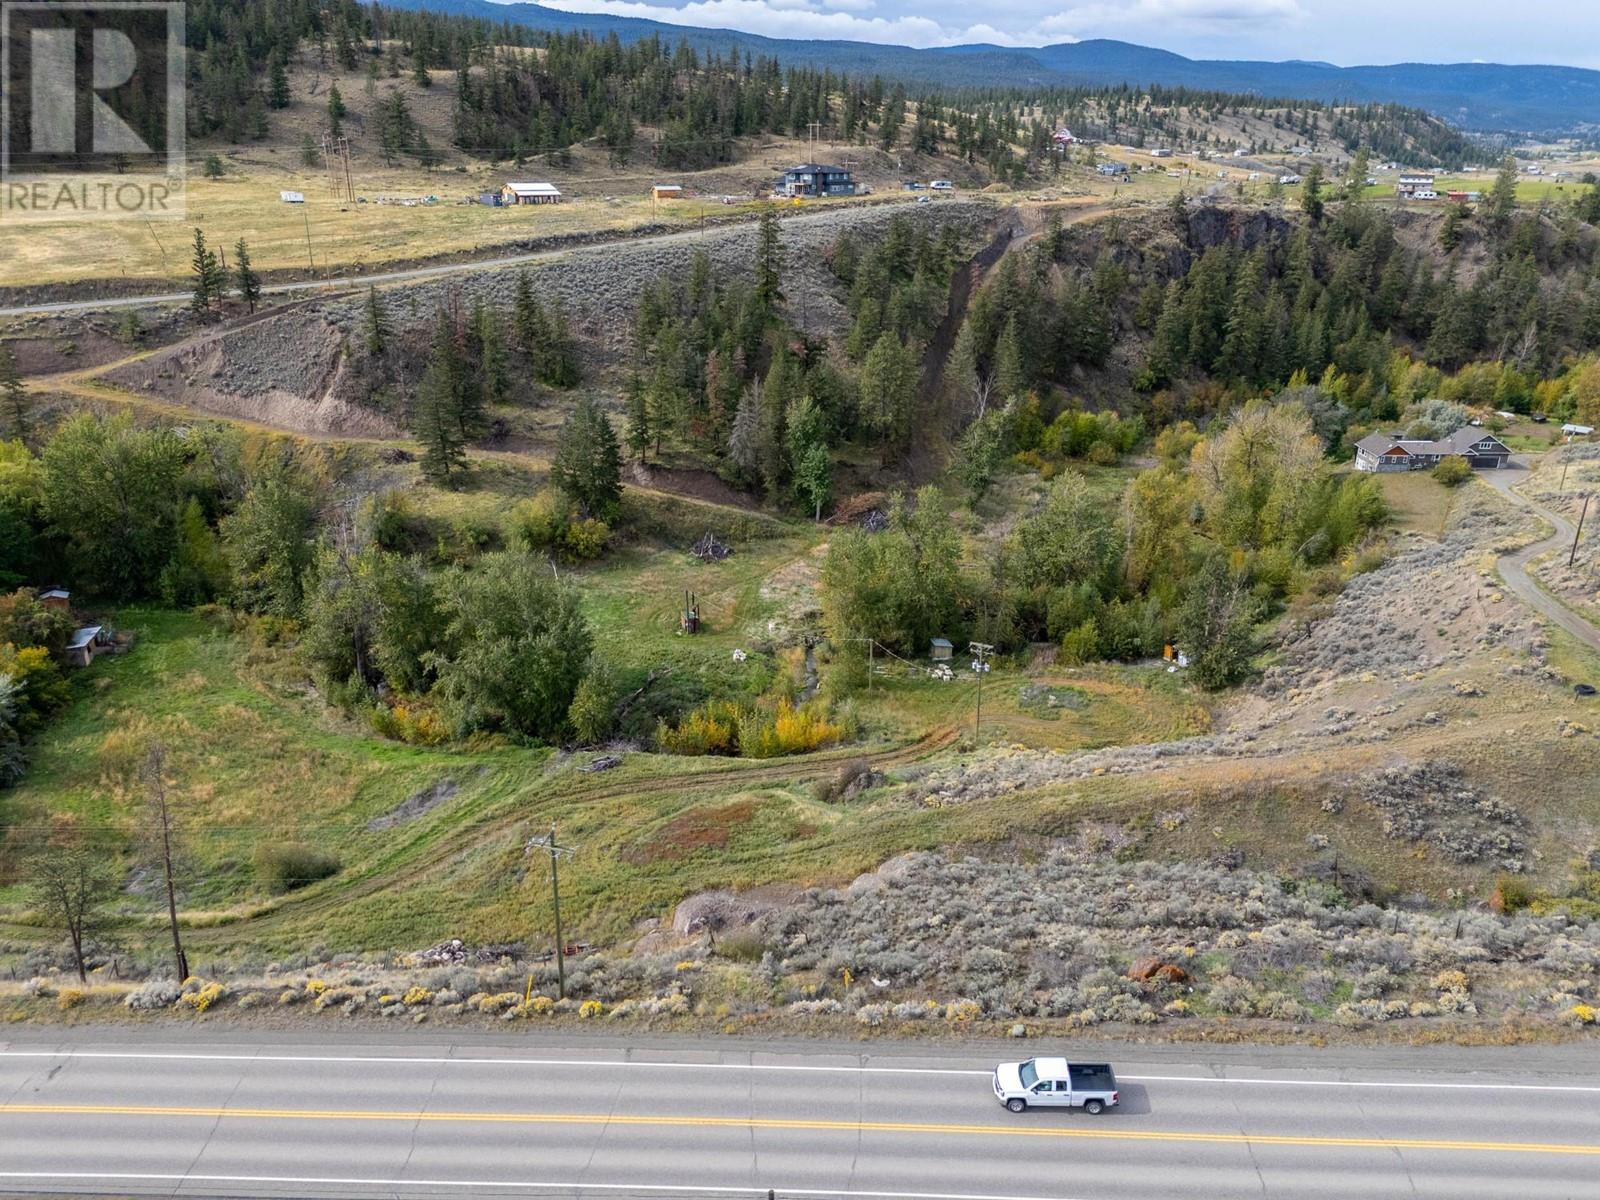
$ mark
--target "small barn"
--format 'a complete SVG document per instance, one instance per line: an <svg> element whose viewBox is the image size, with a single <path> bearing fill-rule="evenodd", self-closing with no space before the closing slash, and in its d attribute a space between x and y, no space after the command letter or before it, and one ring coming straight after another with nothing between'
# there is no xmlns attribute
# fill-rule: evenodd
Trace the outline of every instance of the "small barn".
<svg viewBox="0 0 1600 1200"><path fill-rule="evenodd" d="M938 662L952 659L953 655L953 644L946 638L932 638L930 645L931 658Z"/></svg>
<svg viewBox="0 0 1600 1200"><path fill-rule="evenodd" d="M656 201L671 200L677 200L683 198L684 190L681 185L669 184L655 184L651 190L652 199Z"/></svg>
<svg viewBox="0 0 1600 1200"><path fill-rule="evenodd" d="M70 607L70 593L64 588L50 588L39 593L38 600L45 608L56 611L67 611Z"/></svg>
<svg viewBox="0 0 1600 1200"><path fill-rule="evenodd" d="M563 199L562 193L553 184L546 182L506 182L501 191L502 203L506 205L539 204L561 203Z"/></svg>

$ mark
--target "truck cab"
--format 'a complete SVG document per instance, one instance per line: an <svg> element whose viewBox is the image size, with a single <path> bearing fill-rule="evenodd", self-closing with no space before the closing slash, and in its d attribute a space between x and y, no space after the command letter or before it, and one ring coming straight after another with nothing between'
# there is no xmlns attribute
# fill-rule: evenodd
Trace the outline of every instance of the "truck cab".
<svg viewBox="0 0 1600 1200"><path fill-rule="evenodd" d="M1030 1107L1081 1108L1091 1114L1098 1114L1120 1102L1113 1070L1109 1064L1070 1064L1066 1059L1040 1057L1017 1063L1000 1064L994 1072L993 1089L998 1100L1012 1113L1021 1113Z"/></svg>

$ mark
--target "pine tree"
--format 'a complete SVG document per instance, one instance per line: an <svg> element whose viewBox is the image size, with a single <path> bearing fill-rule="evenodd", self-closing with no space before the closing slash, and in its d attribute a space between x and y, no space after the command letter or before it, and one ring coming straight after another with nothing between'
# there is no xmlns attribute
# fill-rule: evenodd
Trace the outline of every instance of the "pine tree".
<svg viewBox="0 0 1600 1200"><path fill-rule="evenodd" d="M772 205L765 205L761 212L758 229L755 268L755 299L765 317L770 318L782 296L781 288L785 257L779 219Z"/></svg>
<svg viewBox="0 0 1600 1200"><path fill-rule="evenodd" d="M1028 391L1028 374L1024 365L1021 343L1016 319L1013 315L1007 321L996 344L995 355L994 380L995 391L1002 402L1008 403L1022 398Z"/></svg>
<svg viewBox="0 0 1600 1200"><path fill-rule="evenodd" d="M385 304L373 285L369 285L369 292L365 307L365 343L368 354L373 357L381 356L386 350L390 335L390 325Z"/></svg>
<svg viewBox="0 0 1600 1200"><path fill-rule="evenodd" d="M191 263L194 280L190 308L197 313L205 313L218 301L222 300L226 284L224 274L216 254L207 247L203 231L195 227Z"/></svg>
<svg viewBox="0 0 1600 1200"><path fill-rule="evenodd" d="M498 313L480 300L475 307L473 323L479 363L482 400L485 406L504 404L509 391L509 376L505 342Z"/></svg>
<svg viewBox="0 0 1600 1200"><path fill-rule="evenodd" d="M10 347L0 346L0 404L4 407L12 437L18 440L26 439L30 429L31 404L28 391L21 379L17 361Z"/></svg>
<svg viewBox="0 0 1600 1200"><path fill-rule="evenodd" d="M337 138L342 132L342 121L348 111L337 85L333 84L330 88L327 106L330 133Z"/></svg>
<svg viewBox="0 0 1600 1200"><path fill-rule="evenodd" d="M575 388L581 379L577 353L564 306L558 301L546 315L535 360L536 372L542 383L562 390Z"/></svg>
<svg viewBox="0 0 1600 1200"><path fill-rule="evenodd" d="M252 268L245 240L241 237L236 243L234 272L238 295L246 304L249 311L253 313L262 294L262 289L259 276Z"/></svg>
<svg viewBox="0 0 1600 1200"><path fill-rule="evenodd" d="M315 168L319 163L319 150L309 133L303 135L300 154L302 166Z"/></svg>
<svg viewBox="0 0 1600 1200"><path fill-rule="evenodd" d="M729 439L729 457L747 480L752 482L759 479L760 446L759 439L763 402L761 382L757 380L750 383L741 393Z"/></svg>
<svg viewBox="0 0 1600 1200"><path fill-rule="evenodd" d="M414 432L424 448L421 468L430 479L448 484L457 470L464 468L466 461L466 440L462 433L460 374L452 338L436 339L434 350L417 391L413 414Z"/></svg>
<svg viewBox="0 0 1600 1200"><path fill-rule="evenodd" d="M268 101L274 109L282 109L288 107L291 101L291 91L285 63L282 54L273 54L269 68Z"/></svg>
<svg viewBox="0 0 1600 1200"><path fill-rule="evenodd" d="M518 272L514 294L512 322L517 346L533 365L538 363L543 339L545 320L542 308L533 292L530 280L525 270Z"/></svg>
<svg viewBox="0 0 1600 1200"><path fill-rule="evenodd" d="M1320 163L1313 163L1304 177L1300 201L1302 209L1313 224L1319 223L1324 215L1325 203L1322 195L1323 169Z"/></svg>
<svg viewBox="0 0 1600 1200"><path fill-rule="evenodd" d="M629 451L642 464L652 439L652 430L646 389L639 374L636 370L630 377L628 388L627 411L628 415L627 444Z"/></svg>
<svg viewBox="0 0 1600 1200"><path fill-rule="evenodd" d="M1503 161L1490 194L1487 205L1489 221L1498 232L1504 232L1515 209L1517 181L1517 167L1515 158L1508 154Z"/></svg>
<svg viewBox="0 0 1600 1200"><path fill-rule="evenodd" d="M887 466L897 453L904 449L910 432L911 405L916 382L914 361L906 348L894 333L885 333L863 362L859 379L860 400L864 421L879 440L881 464Z"/></svg>
<svg viewBox="0 0 1600 1200"><path fill-rule="evenodd" d="M609 522L616 517L621 497L621 454L615 434L609 421L591 397L583 396L561 427L550 473L551 482L578 507L583 515Z"/></svg>

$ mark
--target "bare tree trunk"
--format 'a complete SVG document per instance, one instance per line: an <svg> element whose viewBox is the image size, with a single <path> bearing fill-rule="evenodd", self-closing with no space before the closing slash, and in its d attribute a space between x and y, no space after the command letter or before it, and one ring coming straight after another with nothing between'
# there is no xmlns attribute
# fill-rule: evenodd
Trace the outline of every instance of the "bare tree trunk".
<svg viewBox="0 0 1600 1200"><path fill-rule="evenodd" d="M171 819L164 777L165 747L156 742L150 749L146 765L146 777L152 817L156 824L162 855L175 967L179 985L189 977L188 964L181 940L177 916L175 877Z"/></svg>

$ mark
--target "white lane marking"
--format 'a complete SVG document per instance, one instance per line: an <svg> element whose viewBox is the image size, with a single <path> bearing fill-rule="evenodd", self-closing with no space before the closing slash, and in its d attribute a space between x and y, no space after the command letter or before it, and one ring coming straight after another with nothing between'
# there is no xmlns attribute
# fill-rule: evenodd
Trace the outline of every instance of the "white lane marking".
<svg viewBox="0 0 1600 1200"><path fill-rule="evenodd" d="M301 1055L133 1051L41 1050L0 1050L0 1058L68 1058L291 1063L318 1063L390 1065L582 1067L605 1069L657 1069L703 1071L771 1071L775 1072L975 1076L990 1077L993 1070L953 1068L787 1064L781 1063L706 1063L626 1060L348 1055ZM1123 1082L1161 1082L1271 1086L1435 1090L1481 1090L1570 1093L1600 1093L1600 1085L1538 1085L1490 1081L1466 1082L1282 1079L1248 1077L1122 1074L1117 1077Z"/></svg>
<svg viewBox="0 0 1600 1200"><path fill-rule="evenodd" d="M763 1196L768 1189L753 1186L679 1185L660 1184L432 1179L261 1176L165 1173L13 1172L0 1172L0 1180L192 1183L395 1188L506 1189L636 1192L641 1193L676 1193ZM960 1193L937 1193L819 1189L777 1188L784 1196L840 1197L867 1200L1054 1200L1050 1197Z"/></svg>

